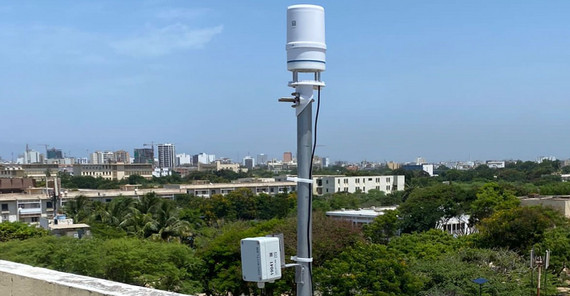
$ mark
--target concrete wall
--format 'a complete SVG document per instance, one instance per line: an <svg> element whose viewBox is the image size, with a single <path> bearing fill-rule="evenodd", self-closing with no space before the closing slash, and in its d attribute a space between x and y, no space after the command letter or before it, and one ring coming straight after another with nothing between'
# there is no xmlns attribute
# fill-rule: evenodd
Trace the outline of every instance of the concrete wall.
<svg viewBox="0 0 570 296"><path fill-rule="evenodd" d="M565 217L570 218L570 197L566 196L555 197L553 196L545 196L547 197L533 198L523 198L519 201L521 201L521 205L526 206L532 206L541 205L545 207L550 207L555 209L561 212Z"/></svg>
<svg viewBox="0 0 570 296"><path fill-rule="evenodd" d="M0 260L0 296L35 296L39 295L46 296L124 296L128 295L137 296L183 296L181 294L157 290L135 286L89 277L55 271L7 261Z"/></svg>

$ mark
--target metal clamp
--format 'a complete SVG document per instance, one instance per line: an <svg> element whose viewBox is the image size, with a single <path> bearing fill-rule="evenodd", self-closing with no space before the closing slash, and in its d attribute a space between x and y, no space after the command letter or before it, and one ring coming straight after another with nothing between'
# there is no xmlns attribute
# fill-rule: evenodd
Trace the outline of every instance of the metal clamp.
<svg viewBox="0 0 570 296"><path fill-rule="evenodd" d="M313 262L313 258L303 258L295 256L292 256L291 259L293 261L306 263L310 263Z"/></svg>
<svg viewBox="0 0 570 296"><path fill-rule="evenodd" d="M287 177L286 181L291 181L301 183L307 183L312 184L313 182L313 180L312 179L308 179L295 177Z"/></svg>

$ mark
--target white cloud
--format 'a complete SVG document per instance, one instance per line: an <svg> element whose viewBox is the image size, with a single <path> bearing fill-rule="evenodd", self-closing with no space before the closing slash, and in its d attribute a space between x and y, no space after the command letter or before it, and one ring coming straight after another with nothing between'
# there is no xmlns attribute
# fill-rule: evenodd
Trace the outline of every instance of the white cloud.
<svg viewBox="0 0 570 296"><path fill-rule="evenodd" d="M138 57L152 57L166 55L178 51L201 48L206 44L211 41L214 36L220 34L223 29L222 25L207 28L197 29L193 29L183 24L178 23L161 28L150 28L143 34L139 36L111 43L111 47L115 49L117 53Z"/></svg>
<svg viewBox="0 0 570 296"><path fill-rule="evenodd" d="M204 8L198 9L193 9L175 8L171 8L173 9L168 9L158 12L157 16L158 18L167 19L193 19L207 14L207 13L211 11L212 10Z"/></svg>

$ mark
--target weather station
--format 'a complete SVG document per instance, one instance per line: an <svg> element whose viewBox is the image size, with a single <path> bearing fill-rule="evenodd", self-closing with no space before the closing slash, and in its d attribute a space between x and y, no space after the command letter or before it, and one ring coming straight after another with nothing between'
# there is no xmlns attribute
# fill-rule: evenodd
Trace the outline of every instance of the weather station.
<svg viewBox="0 0 570 296"><path fill-rule="evenodd" d="M297 182L297 255L290 258L295 263L285 264L282 245L277 243L280 239L273 237L247 238L241 241L242 274L245 281L257 282L259 287L263 288L266 282L272 282L281 277L281 270L277 273L272 273L271 267L281 261L279 268L292 267L296 268L295 280L297 285L297 291L296 295L303 296L313 295L312 264L312 166L316 145L317 125L320 106L321 90L325 85L321 78L321 74L326 68L326 53L324 8L316 5L303 4L288 6L287 11L287 70L292 72L292 80L287 84L295 90L290 97L279 98L279 102L292 103L297 120L297 154L298 176L287 180ZM317 104L313 134L313 116L312 106L315 101L314 94L317 90ZM279 253L274 249L278 247Z"/></svg>

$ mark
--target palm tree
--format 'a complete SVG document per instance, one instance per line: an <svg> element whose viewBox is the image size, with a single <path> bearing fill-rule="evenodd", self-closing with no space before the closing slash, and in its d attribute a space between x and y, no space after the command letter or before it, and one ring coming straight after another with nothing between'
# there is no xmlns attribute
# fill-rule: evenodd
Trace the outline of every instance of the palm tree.
<svg viewBox="0 0 570 296"><path fill-rule="evenodd" d="M179 240L179 241L188 239L193 236L193 228L189 222L184 220L180 220L172 202L167 201L163 201L157 210L155 218L156 223L154 227L155 233L151 235L153 239L160 239L165 241L169 241L173 239Z"/></svg>
<svg viewBox="0 0 570 296"><path fill-rule="evenodd" d="M120 225L125 219L132 210L134 206L136 201L134 199L127 197L120 197L115 199L114 199L109 203L104 204L96 209L92 216L95 221L104 223L116 227L120 227Z"/></svg>
<svg viewBox="0 0 570 296"><path fill-rule="evenodd" d="M80 195L72 200L67 202L64 208L64 212L65 212L67 216L73 219L75 223L84 222L89 218L93 210L93 205L90 199L84 195Z"/></svg>
<svg viewBox="0 0 570 296"><path fill-rule="evenodd" d="M142 238L150 236L154 231L155 226L156 222L153 217L152 213L143 213L139 211L136 207L132 207L130 212L123 219L118 226L129 234Z"/></svg>
<svg viewBox="0 0 570 296"><path fill-rule="evenodd" d="M142 213L146 214L147 213L154 213L156 209L160 204L162 200L161 198L157 196L155 192L151 192L144 195L135 203L135 207Z"/></svg>

